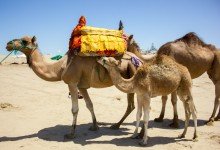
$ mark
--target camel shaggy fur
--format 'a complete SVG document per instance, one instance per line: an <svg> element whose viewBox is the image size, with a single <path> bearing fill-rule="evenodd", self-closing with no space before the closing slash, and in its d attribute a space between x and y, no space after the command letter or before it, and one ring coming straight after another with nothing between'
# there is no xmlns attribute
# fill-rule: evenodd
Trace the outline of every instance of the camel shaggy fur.
<svg viewBox="0 0 220 150"><path fill-rule="evenodd" d="M172 59L167 56L156 56L150 63L146 63L139 67L137 71L132 78L128 79L124 79L120 74L118 69L119 63L117 60L111 57L103 57L97 60L101 64L107 69L115 86L123 92L128 93L137 93L137 98L138 106L136 118L136 128L132 137L135 138L138 136L138 130L140 119L142 115L142 108L144 113L143 119L144 123L144 134L143 138L140 143L143 146L147 144L148 137L147 131L149 118L150 106L151 97L167 95L174 92L177 92L177 94L182 101L185 109L185 127L183 132L180 136L181 138L185 137L186 132L189 124L190 115L192 114L194 122L194 134L193 139L196 140L197 138L197 119L195 107L193 102L193 98L191 92L192 84L190 75L187 68L177 63Z"/></svg>

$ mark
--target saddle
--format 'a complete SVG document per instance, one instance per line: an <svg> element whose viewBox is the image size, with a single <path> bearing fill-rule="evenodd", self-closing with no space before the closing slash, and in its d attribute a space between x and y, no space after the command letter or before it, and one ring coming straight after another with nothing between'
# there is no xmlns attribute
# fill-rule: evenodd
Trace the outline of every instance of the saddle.
<svg viewBox="0 0 220 150"><path fill-rule="evenodd" d="M81 16L81 17L78 24L74 29L71 36L69 43L69 49L71 52L72 50L75 55L84 56L117 56L122 55L126 51L127 43L127 37L123 32L122 30L112 30L101 28L86 26L86 20L84 16Z"/></svg>
<svg viewBox="0 0 220 150"><path fill-rule="evenodd" d="M123 37L123 31L121 30L111 30L100 28L93 27L87 26L85 26L81 28L81 43L80 50L78 54L78 55L83 56L118 56L124 54L124 53L126 50L127 45L126 40L124 35Z"/></svg>

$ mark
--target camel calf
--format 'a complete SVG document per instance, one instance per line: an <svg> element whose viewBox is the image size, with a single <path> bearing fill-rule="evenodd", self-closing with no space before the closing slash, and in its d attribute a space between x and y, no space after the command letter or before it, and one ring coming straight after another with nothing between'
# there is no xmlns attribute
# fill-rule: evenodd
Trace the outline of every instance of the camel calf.
<svg viewBox="0 0 220 150"><path fill-rule="evenodd" d="M197 119L195 107L193 102L193 98L191 93L192 83L190 75L187 68L177 63L172 59L164 55L155 57L153 61L149 63L144 64L140 67L139 67L137 71L132 78L128 79L124 79L120 74L118 68L119 64L121 63L112 57L103 57L98 60L97 61L105 67L108 71L114 84L117 88L123 92L128 93L137 93L137 98L138 106L136 118L136 128L131 138L136 138L138 135L138 130L140 119L142 115L142 107L144 114L143 118L144 124L144 134L143 138L140 142L140 145L145 146L147 143L148 138L147 136L148 120L149 122L150 103L151 97L167 95L177 91L177 94L183 103L185 111L185 127L183 133L178 137L182 138L185 137L191 114L192 114L194 122L194 135L193 140L197 140Z"/></svg>

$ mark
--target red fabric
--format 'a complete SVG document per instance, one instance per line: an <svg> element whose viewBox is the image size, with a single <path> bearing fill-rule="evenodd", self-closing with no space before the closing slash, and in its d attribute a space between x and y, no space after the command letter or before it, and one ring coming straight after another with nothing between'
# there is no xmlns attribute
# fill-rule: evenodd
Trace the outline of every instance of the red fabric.
<svg viewBox="0 0 220 150"><path fill-rule="evenodd" d="M81 16L78 22L78 25L73 29L69 42L69 50L72 50L78 47L80 47L81 43L81 28L86 25L86 20L84 16Z"/></svg>

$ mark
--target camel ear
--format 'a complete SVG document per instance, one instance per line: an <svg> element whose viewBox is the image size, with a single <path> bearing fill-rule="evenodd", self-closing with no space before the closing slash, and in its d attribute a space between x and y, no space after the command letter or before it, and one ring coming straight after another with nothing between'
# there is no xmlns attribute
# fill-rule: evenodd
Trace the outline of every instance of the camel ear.
<svg viewBox="0 0 220 150"><path fill-rule="evenodd" d="M121 20L120 19L119 26L119 30L123 30L124 26L123 28L123 24Z"/></svg>
<svg viewBox="0 0 220 150"><path fill-rule="evenodd" d="M36 44L37 39L36 36L33 36L32 41L33 44Z"/></svg>
<svg viewBox="0 0 220 150"><path fill-rule="evenodd" d="M120 61L116 60L115 63L117 67L120 63Z"/></svg>
<svg viewBox="0 0 220 150"><path fill-rule="evenodd" d="M133 36L134 35L130 35L128 39L129 43L129 45L133 44L134 41Z"/></svg>

